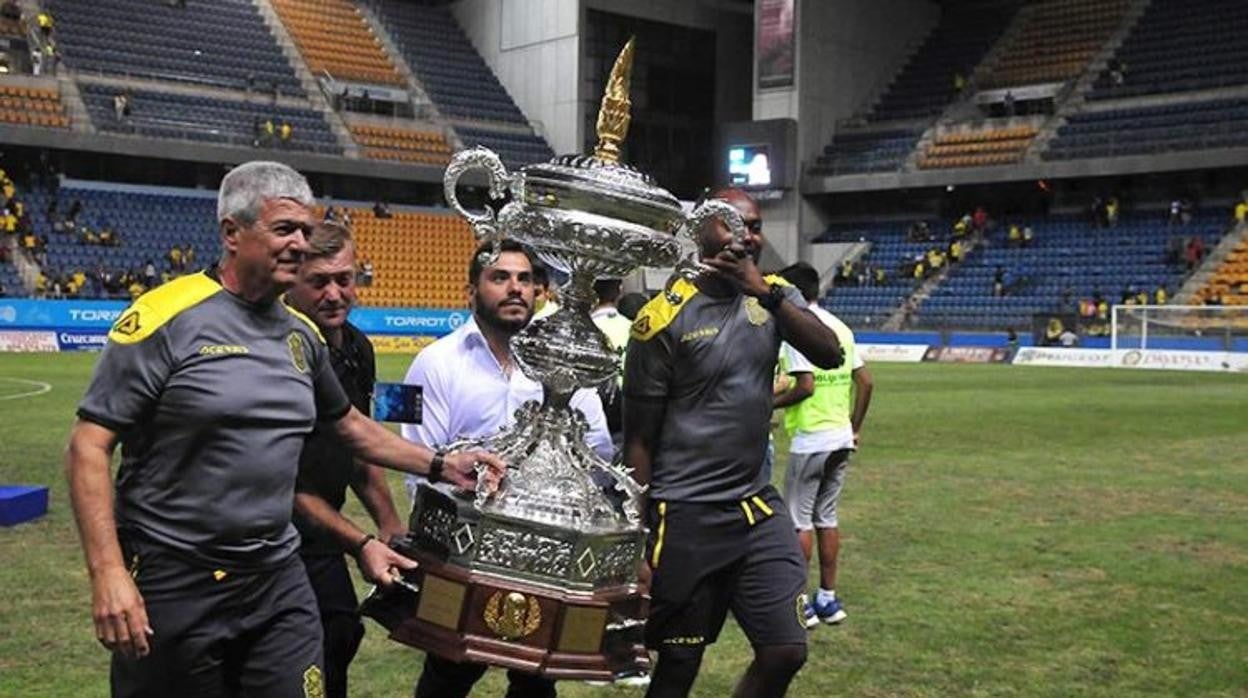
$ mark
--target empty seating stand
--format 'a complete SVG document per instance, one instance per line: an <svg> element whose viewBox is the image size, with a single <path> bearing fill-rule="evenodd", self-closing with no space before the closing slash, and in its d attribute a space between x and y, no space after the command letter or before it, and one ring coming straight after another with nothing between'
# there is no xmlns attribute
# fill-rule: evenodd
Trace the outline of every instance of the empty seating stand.
<svg viewBox="0 0 1248 698"><path fill-rule="evenodd" d="M70 123L56 87L31 87L0 82L0 122L52 128L67 128Z"/></svg>
<svg viewBox="0 0 1248 698"><path fill-rule="evenodd" d="M339 80L378 84L404 86L406 81L397 71L393 62L373 33L367 22L354 5L346 0L272 0L273 5L313 73L319 75L324 72Z"/></svg>
<svg viewBox="0 0 1248 698"><path fill-rule="evenodd" d="M546 161L553 157L553 152L545 142L531 133L524 133L496 131L485 129L460 126L455 128L466 148L481 145L497 152L506 164L511 167Z"/></svg>
<svg viewBox="0 0 1248 698"><path fill-rule="evenodd" d="M896 171L907 158L925 129L920 128L879 131L850 131L837 134L809 170L812 175L833 175Z"/></svg>
<svg viewBox="0 0 1248 698"><path fill-rule="evenodd" d="M1018 163L1038 131L1034 126L1017 126L950 133L938 136L919 161L919 168L926 169L998 165Z"/></svg>
<svg viewBox="0 0 1248 698"><path fill-rule="evenodd" d="M366 157L377 159L420 163L445 166L449 162L451 150L441 133L407 128L387 127L364 124L354 124L349 127L355 141L364 147L363 152Z"/></svg>
<svg viewBox="0 0 1248 698"><path fill-rule="evenodd" d="M219 232L213 222L216 217L216 201L214 197L168 189L145 192L103 190L67 185L58 192L59 208L63 213L75 199L84 204L78 222L96 231L107 225L119 234L121 244L115 248L80 244L76 236L70 233L55 231L43 215L31 216L37 234L48 238L46 273L50 276L82 271L89 275L100 267L114 271L141 271L149 259L160 273L170 269L168 253L172 246L193 246L196 256L195 267L201 267L212 262L219 251ZM31 209L42 212L47 207L49 193L36 188L26 196ZM103 289L93 282L86 286L80 295L84 297L103 297Z"/></svg>
<svg viewBox="0 0 1248 698"><path fill-rule="evenodd" d="M1088 99L1112 99L1150 94L1209 89L1248 84L1248 45L1243 41L1248 32L1248 5L1241 0L1189 0L1174 2L1155 0L1147 8L1115 55L1120 68L1118 77L1108 67L1097 79Z"/></svg>
<svg viewBox="0 0 1248 698"><path fill-rule="evenodd" d="M1127 5L1127 0L1047 0L1031 6L1023 20L1025 24L1003 49L992 70L984 81L986 87L997 87L1063 81L1076 77L1083 72L1088 62L1121 24Z"/></svg>
<svg viewBox="0 0 1248 698"><path fill-rule="evenodd" d="M1110 304L1119 302L1122 290L1129 285L1152 296L1158 285L1165 286L1172 299L1185 274L1182 265L1167 264L1167 249L1177 240L1199 235L1210 249L1225 231L1223 213L1203 213L1186 226L1168 226L1165 211L1157 211L1123 215L1116 227L1097 229L1082 216L1060 216L1016 222L1034 229L1034 242L1027 248L1009 247L1005 241L1008 222L1002 221L998 228L919 305L914 318L920 326L1001 330L1011 327L1021 330L1030 326L1032 315L1043 312L1075 312L1078 299L1091 298L1098 290ZM1008 274L1013 288L1003 297L993 296L994 275L999 267ZM1069 287L1072 293L1071 306L1061 306L1062 291Z"/></svg>
<svg viewBox="0 0 1248 698"><path fill-rule="evenodd" d="M1248 240L1241 240L1215 271L1211 281L1196 294L1195 302L1200 303L1213 296L1220 296L1224 305L1248 305Z"/></svg>
<svg viewBox="0 0 1248 698"><path fill-rule="evenodd" d="M1017 10L1018 2L994 0L972 0L968 2L941 2L942 14L938 24L896 77L869 117L870 122L935 117L958 96L953 82L956 73L967 78L1006 28Z"/></svg>
<svg viewBox="0 0 1248 698"><path fill-rule="evenodd" d="M1221 99L1147 107L1088 112L1071 116L1058 130L1057 136L1042 157L1052 160L1163 153L1176 151L1248 146L1248 99Z"/></svg>
<svg viewBox="0 0 1248 698"><path fill-rule="evenodd" d="M816 243L870 241L872 245L868 253L857 261L866 267L879 266L887 275L885 283L878 284L871 280L864 286L836 285L820 301L821 305L850 325L856 327L877 327L890 317L914 291L918 283L912 276L903 274L901 268L904 262L924 253L938 244L908 242L907 237L909 223L890 223L862 222L829 226L815 241ZM936 221L928 222L935 229Z"/></svg>
<svg viewBox="0 0 1248 698"><path fill-rule="evenodd" d="M146 78L206 84L224 88L269 90L275 84L282 93L303 97L304 93L292 69L251 0L187 0L185 7L170 7L167 3L148 0L46 0L46 6L55 15L58 44L67 64L81 72L129 75Z"/></svg>
<svg viewBox="0 0 1248 698"><path fill-rule="evenodd" d="M397 0L369 0L408 63L417 74L431 99L445 115L457 118L518 123L527 125L527 121L496 77L478 53L448 9Z"/></svg>
<svg viewBox="0 0 1248 698"><path fill-rule="evenodd" d="M130 91L131 115L119 120L114 110L113 99L120 89L114 86L81 82L81 93L94 124L101 130L119 133L132 133L161 138L170 138L250 146L256 141L258 125L266 119L272 119L275 125L287 120L293 127L293 137L282 148L341 155L341 147L320 113L313 110L242 101L151 91Z"/></svg>
<svg viewBox="0 0 1248 698"><path fill-rule="evenodd" d="M467 223L458 217L447 214L406 211L395 211L392 218L376 218L371 209L353 208L350 213L361 260L368 259L374 266L373 285L359 288L360 301L367 305L451 308L463 308L466 303L467 266L476 244Z"/></svg>

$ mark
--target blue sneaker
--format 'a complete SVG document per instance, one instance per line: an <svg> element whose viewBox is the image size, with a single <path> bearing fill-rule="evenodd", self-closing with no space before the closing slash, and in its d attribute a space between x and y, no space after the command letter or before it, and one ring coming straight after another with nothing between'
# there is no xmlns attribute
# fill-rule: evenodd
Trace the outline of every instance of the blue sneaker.
<svg viewBox="0 0 1248 698"><path fill-rule="evenodd" d="M811 629L818 627L820 620L817 615L814 607L811 603L807 602L804 604L803 615L803 621L806 628Z"/></svg>
<svg viewBox="0 0 1248 698"><path fill-rule="evenodd" d="M816 600L812 608L817 623L820 622L827 624L837 624L843 621L847 615L839 598L826 603L822 603ZM810 621L808 616L808 626Z"/></svg>

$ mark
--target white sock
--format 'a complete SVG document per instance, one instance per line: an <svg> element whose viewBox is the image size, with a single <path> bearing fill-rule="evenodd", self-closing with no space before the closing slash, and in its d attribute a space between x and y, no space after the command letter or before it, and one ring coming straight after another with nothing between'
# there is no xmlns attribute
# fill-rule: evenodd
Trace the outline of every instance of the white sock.
<svg viewBox="0 0 1248 698"><path fill-rule="evenodd" d="M835 600L836 598L835 590L820 588L817 593L816 601L819 603L829 603Z"/></svg>

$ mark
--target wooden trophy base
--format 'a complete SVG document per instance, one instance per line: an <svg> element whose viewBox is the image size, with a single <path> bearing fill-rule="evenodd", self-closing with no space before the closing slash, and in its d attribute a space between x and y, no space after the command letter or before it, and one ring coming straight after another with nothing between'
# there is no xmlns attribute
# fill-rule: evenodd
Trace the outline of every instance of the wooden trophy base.
<svg viewBox="0 0 1248 698"><path fill-rule="evenodd" d="M394 640L458 662L477 662L534 673L558 680L606 680L647 672L650 662L641 637L647 602L632 584L582 592L563 590L468 569L418 551L405 551L421 565L403 576L418 592L397 585L366 600L361 611L386 626Z"/></svg>

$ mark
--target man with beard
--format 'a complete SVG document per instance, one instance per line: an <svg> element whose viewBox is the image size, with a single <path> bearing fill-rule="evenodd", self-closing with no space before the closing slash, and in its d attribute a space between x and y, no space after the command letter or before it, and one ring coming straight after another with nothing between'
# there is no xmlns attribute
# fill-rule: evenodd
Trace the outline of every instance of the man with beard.
<svg viewBox="0 0 1248 698"><path fill-rule="evenodd" d="M69 492L90 576L96 639L113 654L111 684L113 696L232 696L281 697L318 694L322 689L322 630L307 575L297 554L299 539L290 519L300 452L316 421L327 423L355 455L385 466L475 488L478 465L485 465L486 488L504 473L499 458L479 451L443 454L406 442L353 408L332 370L324 341L315 325L278 299L294 284L314 223L311 188L300 174L280 162L249 162L232 169L221 182L217 211L222 250L218 267L185 276L143 295L115 322L78 411L65 456ZM109 468L118 443L123 456L114 485Z"/></svg>
<svg viewBox="0 0 1248 698"><path fill-rule="evenodd" d="M365 632L357 612L358 602L343 553L354 555L366 580L387 586L393 582L391 568L413 568L417 564L393 551L385 542L404 531L381 468L356 461L350 451L326 425L318 424L303 447L296 485L294 523L301 536L300 553L318 604L324 637L325 697L343 698L347 697L347 670ZM356 250L349 229L334 220L326 220L314 231L295 285L287 294L287 301L314 321L328 344L331 367L354 407L368 415L376 375L373 348L369 339L346 319L356 300ZM367 533L341 513L349 485L378 526L378 535Z"/></svg>
<svg viewBox="0 0 1248 698"><path fill-rule="evenodd" d="M662 293L644 307L633 324L627 353L624 386L625 461L640 484L649 485L647 559L652 571L650 612L645 629L647 646L659 653L648 697L687 696L697 675L706 645L714 643L730 609L754 649L754 659L736 688L735 696L755 698L782 696L807 657L804 617L806 568L792 522L775 488L758 480L768 441L774 371L783 339L820 367L838 366L844 359L836 334L808 311L799 292L778 277L764 277L755 266L762 247L762 222L757 204L741 190L727 189L715 194L740 212L748 232L741 244L734 243L726 227L717 220L700 230L699 251L702 261L714 270L691 283L680 279L674 286L678 301Z"/></svg>
<svg viewBox="0 0 1248 698"><path fill-rule="evenodd" d="M520 371L510 347L510 339L527 325L533 316L535 286L532 261L525 248L513 241L503 241L496 261L490 259L492 247L488 242L477 249L469 265L467 290L473 319L425 348L414 360L403 382L422 387L423 411L421 424L401 427L404 438L438 449L458 439L490 436L511 423L515 411L527 401L542 401L543 387ZM419 698L457 698L466 696L486 670L486 665L453 662L429 653L414 694ZM581 389L571 398L571 408L580 410L588 421L587 443L606 461L612 458L612 444L598 394L594 389ZM553 680L514 670L509 671L508 698L547 698L556 694ZM407 478L412 494L424 478Z"/></svg>

